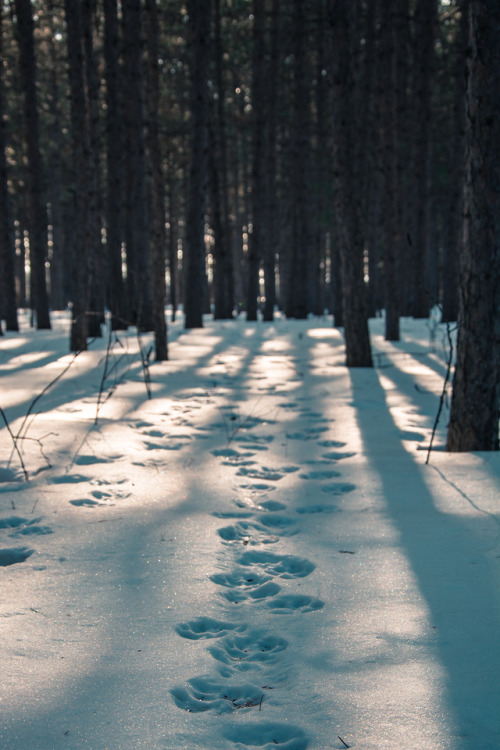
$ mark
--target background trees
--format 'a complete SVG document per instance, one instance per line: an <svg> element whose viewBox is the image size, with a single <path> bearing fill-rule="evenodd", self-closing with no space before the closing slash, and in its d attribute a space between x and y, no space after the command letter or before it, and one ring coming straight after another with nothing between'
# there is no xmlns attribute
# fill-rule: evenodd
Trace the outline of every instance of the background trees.
<svg viewBox="0 0 500 750"><path fill-rule="evenodd" d="M1 274L11 299L4 296L2 314L9 327L16 327L15 306L32 305L38 327L50 326L49 309L73 305L72 349L85 348L88 335L99 335L105 309L110 312L113 329L136 323L140 330L154 330L157 359L168 356L164 304L184 305L186 327L202 326L206 311L225 319L244 311L250 319L272 320L276 306L295 318L335 311L335 323L344 327L349 366L371 365L367 316L386 313L386 338L398 339L400 314L426 316L433 305L442 304L445 320L456 318L458 296L456 270L460 244L464 130L464 70L469 0L301 0L209 0L184 4L174 0L65 0L64 7L51 0L2 0L2 83L3 96L1 184L2 222ZM478 302L462 293L461 322Z"/></svg>

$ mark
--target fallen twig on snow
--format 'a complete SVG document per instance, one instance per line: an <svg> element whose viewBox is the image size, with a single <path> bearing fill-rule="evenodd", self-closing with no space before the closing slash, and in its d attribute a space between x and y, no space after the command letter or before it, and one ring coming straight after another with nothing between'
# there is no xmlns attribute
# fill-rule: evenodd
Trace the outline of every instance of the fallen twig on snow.
<svg viewBox="0 0 500 750"><path fill-rule="evenodd" d="M435 435L437 428L444 403L447 393L448 384L450 377L454 353L454 349L452 337L451 335L452 331L448 322L446 328L447 338L449 346L449 353L444 383L439 402L438 409L433 427L425 464L429 463L430 456Z"/></svg>

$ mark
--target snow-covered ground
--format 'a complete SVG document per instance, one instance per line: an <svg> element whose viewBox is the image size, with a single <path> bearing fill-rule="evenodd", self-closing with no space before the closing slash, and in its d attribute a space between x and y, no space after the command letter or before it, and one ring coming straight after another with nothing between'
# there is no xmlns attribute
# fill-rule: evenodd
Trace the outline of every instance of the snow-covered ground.
<svg viewBox="0 0 500 750"><path fill-rule="evenodd" d="M401 344L384 342L381 320L371 321L376 369L346 370L342 337L328 319L303 322L278 320L274 324L207 321L206 328L185 333L180 322L171 327L170 362L150 365L152 399L148 399L135 336L120 334L106 357L106 338L75 359L67 353L67 321L61 316L50 333L28 330L0 338L0 402L23 457L28 482L5 426L0 433L0 564L2 667L0 686L0 749L5 750L136 750L271 750L329 750L349 746L358 750L499 750L500 744L500 551L499 536L500 458L499 454L446 454L443 449L447 414L445 407L428 466L424 462L446 369L445 328L404 319ZM59 375L59 380L40 397L25 420L32 399ZM105 365L109 370L98 406Z"/></svg>

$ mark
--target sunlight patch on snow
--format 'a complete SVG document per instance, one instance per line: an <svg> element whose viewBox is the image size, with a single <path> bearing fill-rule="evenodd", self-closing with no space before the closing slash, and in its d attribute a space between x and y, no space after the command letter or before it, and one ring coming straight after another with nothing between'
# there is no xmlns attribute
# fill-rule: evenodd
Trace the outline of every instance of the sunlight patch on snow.
<svg viewBox="0 0 500 750"><path fill-rule="evenodd" d="M307 334L310 338L319 339L337 339L342 342L342 337L338 329L330 328L312 328L307 330Z"/></svg>

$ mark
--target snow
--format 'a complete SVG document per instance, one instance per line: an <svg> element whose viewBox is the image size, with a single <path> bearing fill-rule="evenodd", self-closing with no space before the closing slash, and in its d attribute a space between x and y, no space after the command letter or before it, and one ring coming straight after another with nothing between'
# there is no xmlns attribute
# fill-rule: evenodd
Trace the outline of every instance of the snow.
<svg viewBox="0 0 500 750"><path fill-rule="evenodd" d="M21 332L0 338L1 405L18 442L28 477L27 482L5 426L0 433L0 558L3 671L0 687L0 747L4 750L136 750L271 750L323 750L348 746L361 750L498 750L500 746L500 586L499 499L500 455L445 453L446 407L442 415L428 466L425 462L446 368L445 326L403 319L401 343L384 342L381 319L370 321L376 368L347 371L342 338L329 319L261 323L207 321L203 329L184 332L181 320L170 327L170 361L150 366L152 399L148 398L134 332L95 342L77 358L67 354L68 320L59 314L51 332L32 332L24 319ZM32 400L59 376L28 411ZM98 396L106 363L108 375Z"/></svg>

